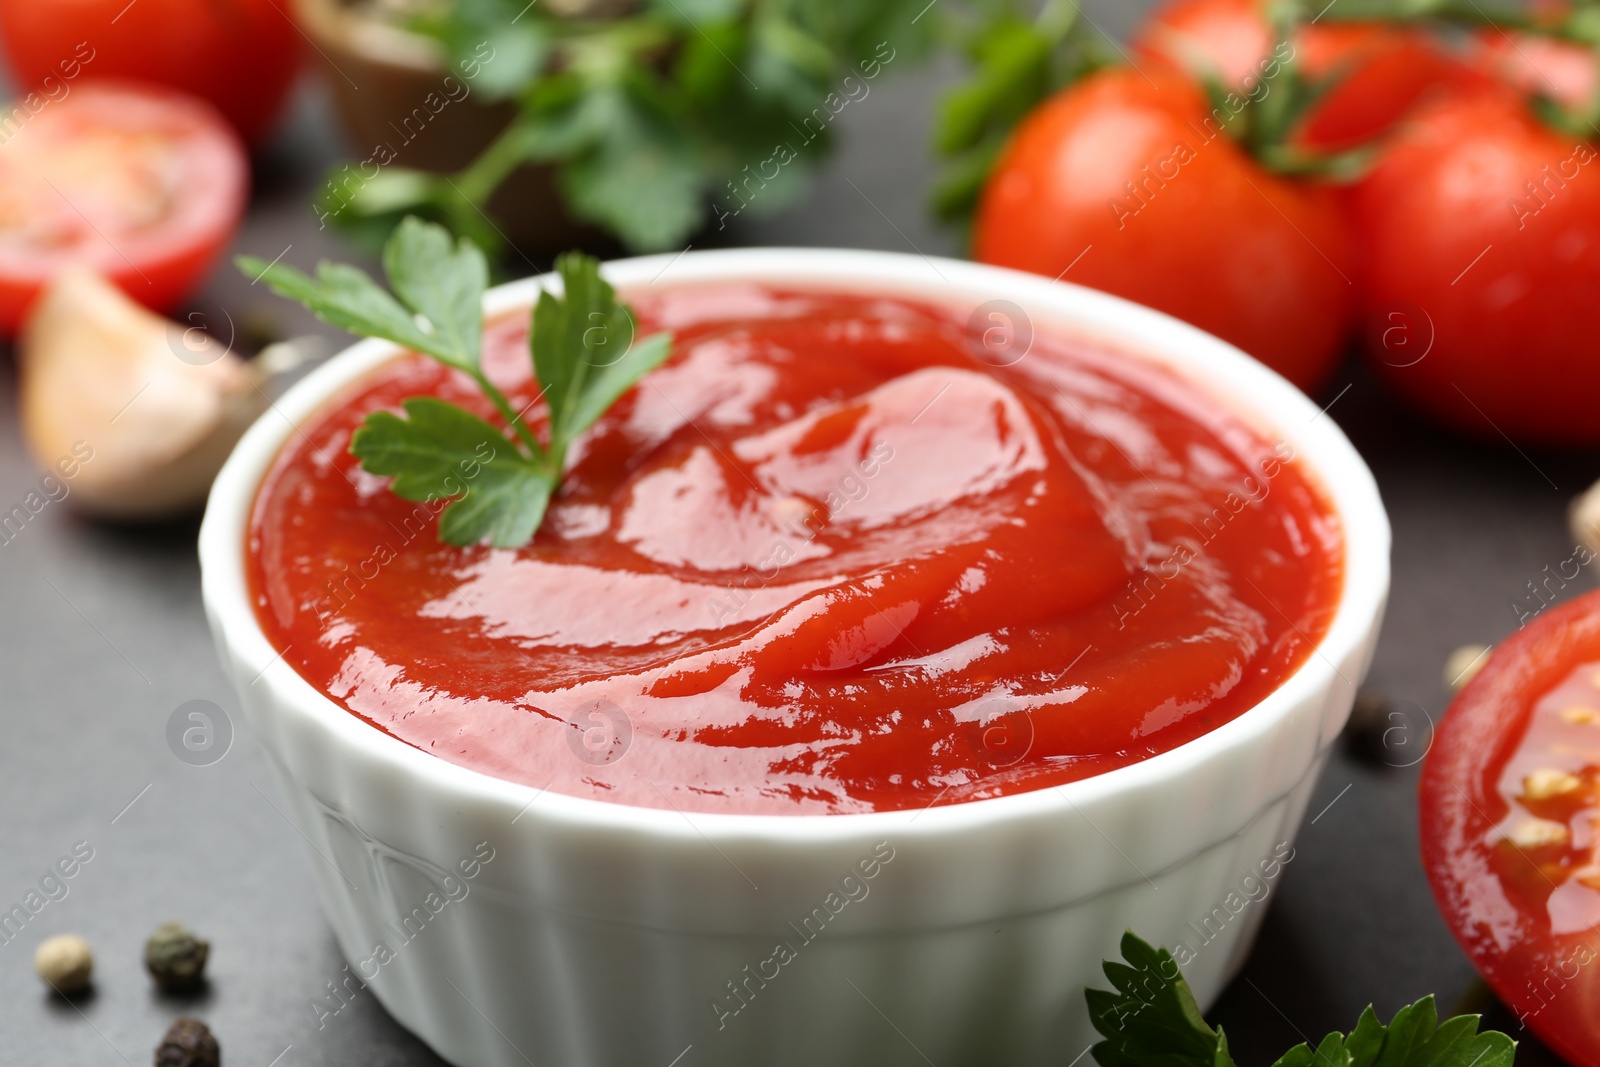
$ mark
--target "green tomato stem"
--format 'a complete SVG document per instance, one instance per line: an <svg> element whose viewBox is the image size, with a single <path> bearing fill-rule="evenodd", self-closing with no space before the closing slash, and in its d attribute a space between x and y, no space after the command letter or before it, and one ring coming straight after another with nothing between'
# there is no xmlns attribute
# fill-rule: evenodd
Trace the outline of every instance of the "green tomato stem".
<svg viewBox="0 0 1600 1067"><path fill-rule="evenodd" d="M1317 19L1333 22L1372 21L1377 20L1399 22L1442 21L1469 25L1524 30L1556 36L1565 36L1564 28L1548 21L1541 23L1521 11L1504 7L1485 7L1470 0L1342 0L1323 11Z"/></svg>

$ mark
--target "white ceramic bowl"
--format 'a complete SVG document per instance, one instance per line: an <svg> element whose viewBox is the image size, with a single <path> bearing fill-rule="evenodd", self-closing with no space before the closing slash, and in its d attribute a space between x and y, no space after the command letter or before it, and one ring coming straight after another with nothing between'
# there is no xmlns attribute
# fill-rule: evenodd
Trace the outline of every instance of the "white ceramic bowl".
<svg viewBox="0 0 1600 1067"><path fill-rule="evenodd" d="M1057 788L925 810L831 816L712 815L633 807L538 791L456 766L389 737L334 705L287 665L256 623L243 570L248 513L260 479L297 422L397 350L386 342L361 342L306 377L246 434L214 485L200 538L204 601L224 667L236 682L245 716L276 772L291 818L308 844L323 906L351 970L337 979L351 992L365 982L395 1018L461 1067L689 1067L1067 1064L1093 1041L1082 994L1126 927L1176 949L1202 1006L1210 1002L1242 961L1276 884L1319 771L1369 663L1389 583L1389 526L1370 473L1336 425L1283 379L1223 342L1159 313L1091 290L971 263L860 251L740 250L640 258L608 264L605 274L619 289L725 280L889 292L965 306L1000 297L1024 307L1037 330L1084 337L1167 365L1293 448L1324 486L1345 526L1346 585L1329 632L1305 664L1259 705L1204 736L1152 759ZM490 313L529 305L540 281L500 286L486 300ZM330 988L322 1006L334 1026L342 999Z"/></svg>

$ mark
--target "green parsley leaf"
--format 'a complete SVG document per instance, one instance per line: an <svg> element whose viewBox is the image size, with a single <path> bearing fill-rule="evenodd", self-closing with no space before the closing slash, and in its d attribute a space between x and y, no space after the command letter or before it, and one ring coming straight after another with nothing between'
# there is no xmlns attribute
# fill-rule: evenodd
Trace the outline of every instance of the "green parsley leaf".
<svg viewBox="0 0 1600 1067"><path fill-rule="evenodd" d="M240 256L238 266L283 295L301 302L326 321L368 336L385 338L430 356L472 377L513 435L461 407L430 396L403 400L404 417L389 411L371 412L352 438L351 450L368 472L391 478L391 490L404 499L426 503L449 501L440 514L440 539L463 547L487 539L495 548L517 548L532 540L560 483L568 449L575 438L671 352L671 336L662 332L636 342L633 317L600 275L598 260L573 252L558 258L563 295L542 292L533 314L531 356L550 416L544 443L481 369L482 306L488 275L485 256L469 239L453 240L444 228L409 216L397 227L384 250L383 261L393 295L354 267L322 263L314 278L286 266Z"/></svg>
<svg viewBox="0 0 1600 1067"><path fill-rule="evenodd" d="M655 334L629 346L621 357L609 365L597 366L589 375L585 390L567 414L567 428L574 436L590 426L645 374L661 364L671 353L671 337L665 334Z"/></svg>
<svg viewBox="0 0 1600 1067"><path fill-rule="evenodd" d="M1057 41L1032 23L1008 14L990 25L974 41L970 53L975 69L971 78L948 91L941 102L939 120L935 133L935 151L950 156L981 143L991 126L1013 122L1051 91L1049 60Z"/></svg>
<svg viewBox="0 0 1600 1067"><path fill-rule="evenodd" d="M440 514L440 538L448 543L468 546L488 537L494 547L509 548L528 543L542 520L555 483L549 472L520 453L499 429L459 407L433 397L411 397L402 403L407 419L386 411L372 412L353 436L350 450L370 473L391 477L390 490L404 499L426 503L455 498Z"/></svg>
<svg viewBox="0 0 1600 1067"><path fill-rule="evenodd" d="M1120 946L1126 964L1107 960L1102 967L1116 991L1086 990L1092 1025L1106 1038L1092 1048L1100 1067L1235 1067L1223 1032L1206 1024L1173 956L1149 945L1130 932L1125 933ZM1326 1035L1314 1050L1306 1042L1294 1047L1277 1060L1273 1067L1512 1067L1516 1042L1498 1031L1478 1032L1479 1016L1458 1016L1439 1024L1432 996L1401 1009L1385 1027L1369 1005L1349 1036L1335 1032Z"/></svg>
<svg viewBox="0 0 1600 1067"><path fill-rule="evenodd" d="M484 255L468 241L452 242L447 231L409 216L399 226L383 251L384 268L395 291L404 304L432 324L433 353L455 366L474 367L478 366L482 336L482 298L488 287L488 269Z"/></svg>
<svg viewBox="0 0 1600 1067"><path fill-rule="evenodd" d="M263 281L278 294L302 303L320 318L332 325L369 337L380 337L434 355L432 338L419 327L412 315L360 269L344 264L320 263L315 279L281 263L271 264L254 256L239 256L235 261L241 271L255 279Z"/></svg>
<svg viewBox="0 0 1600 1067"><path fill-rule="evenodd" d="M464 370L475 371L481 339L482 296L487 287L488 270L483 254L466 239L455 245L447 231L409 216L396 230L384 250L384 266L399 300L385 291L364 272L349 265L320 263L315 279L281 263L268 264L255 257L242 256L236 261L242 271L264 282L281 295L299 301L328 323L367 336L384 338L425 353Z"/></svg>
<svg viewBox="0 0 1600 1067"><path fill-rule="evenodd" d="M1108 1039L1095 1045L1092 1052L1101 1067L1132 1067L1159 1062L1165 1067L1232 1067L1224 1035L1206 1025L1191 991L1171 954L1148 945L1130 932L1125 933L1120 946L1126 964L1106 961L1102 969L1117 991L1085 990L1094 1028Z"/></svg>
<svg viewBox="0 0 1600 1067"><path fill-rule="evenodd" d="M946 91L940 101L933 131L934 150L949 161L935 186L931 204L937 216L957 221L973 211L983 184L1012 129L1050 95L1093 70L1116 60L1107 43L1079 13L1075 0L1047 0L1032 14L1033 6L1013 0L1000 0L980 7L981 16L961 29L971 72L965 80Z"/></svg>
<svg viewBox="0 0 1600 1067"><path fill-rule="evenodd" d="M774 211L795 202L831 145L841 107L858 107L885 72L903 70L936 47L950 5L914 0L652 0L599 6L584 17L528 0L455 0L423 6L424 13L383 15L440 43L452 78L474 98L515 106L518 117L466 168L428 181L418 174L372 193L336 172L321 206L325 218L363 238L392 227L404 212L434 218L490 247L503 239L486 217L496 211L494 192L526 163L549 167L565 214L607 230L636 251L679 249L713 216L720 226L736 215Z"/></svg>
<svg viewBox="0 0 1600 1067"><path fill-rule="evenodd" d="M597 260L571 253L558 258L556 266L563 283L563 297L558 299L548 291L542 293L534 312L532 350L536 374L544 389L552 427L552 440L570 441L590 425L635 382L665 359L671 347L666 335L657 335L635 346L633 317L616 301L613 288L599 276Z"/></svg>
<svg viewBox="0 0 1600 1067"><path fill-rule="evenodd" d="M579 217L598 224L619 235L631 248L660 252L679 245L706 216L705 179L689 134L653 111L642 91L617 90L610 101L610 123L591 152L561 169L559 187L570 208Z"/></svg>

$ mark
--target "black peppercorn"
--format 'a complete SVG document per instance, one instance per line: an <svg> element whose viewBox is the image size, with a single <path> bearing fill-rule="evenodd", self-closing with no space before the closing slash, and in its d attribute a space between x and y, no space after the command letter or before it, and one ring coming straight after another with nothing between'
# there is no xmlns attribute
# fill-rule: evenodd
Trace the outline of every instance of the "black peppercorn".
<svg viewBox="0 0 1600 1067"><path fill-rule="evenodd" d="M154 1067L220 1067L221 1060L219 1043L205 1024L190 1018L179 1018L171 1026L155 1050Z"/></svg>
<svg viewBox="0 0 1600 1067"><path fill-rule="evenodd" d="M146 967L159 986L165 991L175 992L193 989L201 981L209 952L209 942L197 937L180 924L169 922L158 927L146 942L144 959Z"/></svg>
<svg viewBox="0 0 1600 1067"><path fill-rule="evenodd" d="M1350 754L1369 762L1399 769L1415 766L1424 757L1432 743L1433 717L1414 701L1391 698L1377 691L1363 690L1357 694L1344 733L1344 741Z"/></svg>

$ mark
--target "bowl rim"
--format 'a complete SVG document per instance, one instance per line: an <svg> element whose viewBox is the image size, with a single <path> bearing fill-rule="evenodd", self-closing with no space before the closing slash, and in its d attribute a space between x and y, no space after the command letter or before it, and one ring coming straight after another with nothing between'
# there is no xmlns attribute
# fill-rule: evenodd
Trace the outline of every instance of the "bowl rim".
<svg viewBox="0 0 1600 1067"><path fill-rule="evenodd" d="M528 830L543 825L732 841L840 843L888 833L914 838L1080 811L1114 796L1169 784L1229 749L1244 747L1266 734L1293 709L1331 690L1377 628L1388 593L1390 528L1375 481L1363 460L1327 413L1275 372L1224 341L1163 313L1096 290L999 267L914 254L845 249L747 248L673 253L609 261L602 272L620 292L656 285L671 273L671 287L736 282L818 289L857 288L948 305L967 299L1003 299L1022 306L1034 325L1165 367L1214 395L1265 437L1290 442L1300 467L1322 490L1344 528L1344 579L1334 619L1307 659L1263 700L1222 725L1166 752L1088 778L996 797L915 809L837 814L743 814L646 807L560 793L502 779L432 755L373 727L323 695L287 663L259 626L245 580L246 534L259 482L294 429L344 389L403 350L388 341L363 339L331 357L286 391L244 434L213 483L198 538L203 600L225 665L230 657L254 679L247 686L265 685L274 714L290 713L368 760L450 797L455 805L485 805L515 812ZM486 317L528 307L553 278L549 273L497 286L485 296Z"/></svg>

